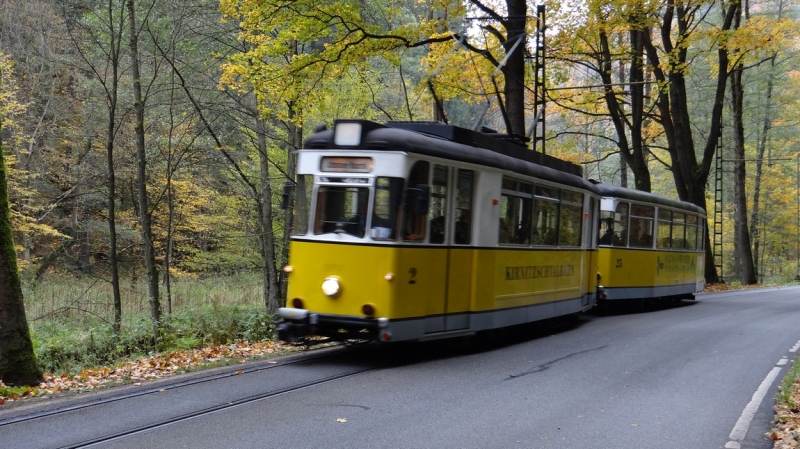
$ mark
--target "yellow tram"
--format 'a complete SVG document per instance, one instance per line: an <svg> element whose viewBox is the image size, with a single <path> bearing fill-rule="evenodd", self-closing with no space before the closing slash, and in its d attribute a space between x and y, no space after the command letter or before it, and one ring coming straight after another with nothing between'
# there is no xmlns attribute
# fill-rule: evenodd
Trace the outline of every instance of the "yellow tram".
<svg viewBox="0 0 800 449"><path fill-rule="evenodd" d="M597 288L597 250L599 190L594 184L582 178L579 167L529 150L514 136L472 131L439 123L417 122L392 122L384 124L361 120L338 120L333 127L312 134L297 155L297 182L294 190L296 215L294 234L290 243L287 306L280 309L279 339L304 342L309 337L337 340L418 341L452 337L577 313L593 307Z"/></svg>
<svg viewBox="0 0 800 449"><path fill-rule="evenodd" d="M640 301L694 299L694 293L702 291L705 287L704 275L706 215L703 209L693 204L654 194L602 184L596 184L601 196L599 220L598 304L635 300Z"/></svg>

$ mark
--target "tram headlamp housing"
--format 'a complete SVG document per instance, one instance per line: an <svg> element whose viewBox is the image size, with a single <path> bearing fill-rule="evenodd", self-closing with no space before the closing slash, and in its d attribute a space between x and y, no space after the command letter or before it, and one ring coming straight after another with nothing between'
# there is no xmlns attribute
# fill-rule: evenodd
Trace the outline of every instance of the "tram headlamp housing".
<svg viewBox="0 0 800 449"><path fill-rule="evenodd" d="M362 125L361 123L353 122L336 122L334 130L334 144L338 146L357 146L361 144Z"/></svg>
<svg viewBox="0 0 800 449"><path fill-rule="evenodd" d="M341 287L338 279L334 277L328 277L323 281L322 286L322 290L325 295L330 297L334 297L338 295L341 291Z"/></svg>

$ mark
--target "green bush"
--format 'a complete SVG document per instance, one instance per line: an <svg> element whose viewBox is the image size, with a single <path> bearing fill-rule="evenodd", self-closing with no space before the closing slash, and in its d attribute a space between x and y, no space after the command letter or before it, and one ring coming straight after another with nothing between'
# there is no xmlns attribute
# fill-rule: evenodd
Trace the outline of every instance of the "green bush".
<svg viewBox="0 0 800 449"><path fill-rule="evenodd" d="M189 277L175 277L171 283L172 313L166 313L167 307L166 300L162 300L163 320L158 341L154 338L147 299L147 287L142 279L127 279L122 282L122 329L118 336L112 332L113 304L110 285L95 278L50 274L38 282L30 282L24 285L25 301L36 352L43 370L53 373L73 373L89 367L114 364L126 359L150 354L159 351L183 350L212 345L227 344L240 340L257 341L273 339L276 331L273 318L264 311L262 278L256 273L243 273L237 275L199 278Z"/></svg>
<svg viewBox="0 0 800 449"><path fill-rule="evenodd" d="M142 315L131 325L125 327L118 336L113 335L111 325L80 331L69 325L52 324L34 327L33 337L36 351L42 369L51 373L75 373L86 368L114 364L129 358L151 354L156 351L165 352L232 343L238 340L259 341L275 338L275 326L271 316L262 310L257 310L251 307L213 305L206 307L181 310L165 317L158 342L154 341L149 317Z"/></svg>

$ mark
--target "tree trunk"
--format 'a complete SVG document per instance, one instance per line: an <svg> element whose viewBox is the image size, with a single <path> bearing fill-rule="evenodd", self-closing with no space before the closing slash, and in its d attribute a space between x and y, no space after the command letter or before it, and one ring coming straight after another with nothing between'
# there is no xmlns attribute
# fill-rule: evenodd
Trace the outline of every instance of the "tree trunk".
<svg viewBox="0 0 800 449"><path fill-rule="evenodd" d="M299 193L300 186L298 184L296 178L296 155L295 151L302 147L302 141L303 137L301 124L296 124L294 121L298 115L294 103L290 103L287 127L289 138L287 152L287 162L286 167L288 180L295 182L295 194L289 196L289 200L284 215L285 228L283 235L283 260L288 264L289 256L289 243L292 232L294 228L295 210L297 204L296 197ZM281 298L286 299L287 283L286 273L282 270L279 271L280 276Z"/></svg>
<svg viewBox="0 0 800 449"><path fill-rule="evenodd" d="M267 312L273 314L277 312L279 287L276 269L275 244L272 217L272 197L269 170L269 162L267 153L266 132L266 126L262 118L257 118L256 122L258 137L258 147L260 167L261 189L259 209L260 235L260 242L262 258L262 271L264 279L264 299Z"/></svg>
<svg viewBox="0 0 800 449"><path fill-rule="evenodd" d="M771 128L772 120L771 112L772 108L772 95L775 77L775 64L777 53L773 53L771 58L767 83L767 88L764 106L764 118L757 150L757 156L753 200L753 207L750 219L750 233L753 239L753 247L754 265L756 268L756 277L760 274L763 279L763 274L759 268L763 264L759 264L760 258L760 249L761 237L759 234L759 230L761 215L760 206L762 171L765 153L767 145L768 135ZM778 19L782 19L783 1L779 2Z"/></svg>
<svg viewBox="0 0 800 449"><path fill-rule="evenodd" d="M43 379L42 374L37 362L25 314L23 296L16 263L16 255L10 223L10 215L7 184L7 173L3 153L2 142L0 142L0 290L4 293L0 294L0 380L10 385L38 385ZM0 132L2 129L2 117L0 117Z"/></svg>
<svg viewBox="0 0 800 449"><path fill-rule="evenodd" d="M647 192L651 191L651 182L649 170L644 155L644 140L642 134L642 125L644 118L644 103L643 86L641 82L644 78L643 63L644 46L641 31L632 30L629 35L631 48L630 75L630 103L631 109L629 117L626 121L623 105L613 87L612 71L613 65L611 49L608 35L604 32L600 31L600 51L598 58L599 75L604 85L604 98L609 112L609 116L616 131L617 145L622 160L621 169L626 164L633 172L635 189ZM624 74L620 74L620 82L625 82ZM630 142L627 136L630 130Z"/></svg>
<svg viewBox="0 0 800 449"><path fill-rule="evenodd" d="M148 300L151 310L152 329L155 340L159 339L160 332L161 314L159 291L158 272L155 257L151 219L152 218L147 193L147 179L144 116L145 107L142 92L138 45L138 32L136 25L134 0L127 0L130 40L130 51L132 67L135 115L135 127L137 154L137 191L142 240L144 248L145 266L148 289Z"/></svg>
<svg viewBox="0 0 800 449"><path fill-rule="evenodd" d="M719 42L717 50L718 71L707 140L703 149L701 162L697 159L687 107L688 103L684 72L687 62L687 48L680 45L676 47L675 42L686 42L693 29L691 6L683 6L670 2L667 6L661 25L661 43L664 53L670 55L669 61L662 66L658 48L653 43L648 32L643 33L645 49L653 71L654 78L659 84L669 86L666 90L660 90L656 102L672 162L672 172L679 198L706 209L705 187L707 183L722 125L723 103L728 75L727 69L729 60L727 47ZM706 242L705 274L707 283L717 283L719 279L714 263L709 232L705 232ZM726 6L724 19L720 27L720 37L731 29L738 6L735 2ZM673 32L677 33L677 38L673 39Z"/></svg>
<svg viewBox="0 0 800 449"><path fill-rule="evenodd" d="M507 0L508 17L506 22L506 39L503 45L508 57L504 71L504 87L505 107L511 129L506 132L526 136L524 103L525 93L525 87L523 83L525 71L525 47L527 4L526 0ZM519 39L524 40L508 55Z"/></svg>
<svg viewBox="0 0 800 449"><path fill-rule="evenodd" d="M748 221L747 208L747 198L745 186L746 180L745 144L744 140L743 107L744 88L742 79L743 68L739 63L731 73L731 85L734 156L734 179L735 209L734 228L735 232L734 247L736 273L740 281L746 285L757 283L750 236L747 225ZM734 30L739 27L742 12L740 7L735 20Z"/></svg>

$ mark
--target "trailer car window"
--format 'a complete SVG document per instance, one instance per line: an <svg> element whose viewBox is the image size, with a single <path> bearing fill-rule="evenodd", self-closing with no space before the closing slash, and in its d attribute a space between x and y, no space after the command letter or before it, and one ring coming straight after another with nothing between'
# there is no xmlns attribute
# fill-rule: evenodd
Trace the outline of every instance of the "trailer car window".
<svg viewBox="0 0 800 449"><path fill-rule="evenodd" d="M686 249L693 251L697 249L697 215L687 215L686 226Z"/></svg>
<svg viewBox="0 0 800 449"><path fill-rule="evenodd" d="M673 219L671 235L672 239L672 249L683 249L686 247L685 236L685 213L673 212Z"/></svg>
<svg viewBox="0 0 800 449"><path fill-rule="evenodd" d="M648 248L652 248L653 242L653 225L655 213L655 207L633 204L631 208L630 240L629 247Z"/></svg>
<svg viewBox="0 0 800 449"><path fill-rule="evenodd" d="M627 242L628 228L628 213L629 207L628 203L621 202L617 204L616 211L600 211L599 224L598 229L599 235L598 244L612 246L626 246Z"/></svg>
<svg viewBox="0 0 800 449"><path fill-rule="evenodd" d="M672 211L663 209L659 209L658 214L658 236L657 247L661 249L667 249L671 248L671 229Z"/></svg>

